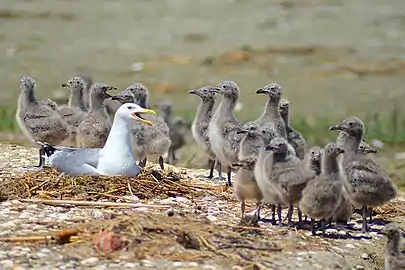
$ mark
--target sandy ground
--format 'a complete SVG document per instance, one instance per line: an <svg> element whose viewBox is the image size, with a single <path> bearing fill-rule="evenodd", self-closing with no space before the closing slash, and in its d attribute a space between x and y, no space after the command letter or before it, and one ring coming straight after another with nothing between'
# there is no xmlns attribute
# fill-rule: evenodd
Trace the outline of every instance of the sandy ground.
<svg viewBox="0 0 405 270"><path fill-rule="evenodd" d="M53 234L59 230L74 227L85 228L85 233L78 236L81 241L63 245L59 245L54 242L30 244L26 242L20 243L0 242L0 265L5 269L67 269L238 269L320 269L382 269L385 238L379 233L384 224L394 221L404 225L405 204L402 193L395 202L395 206L377 210L370 232L363 235L360 231L360 216L355 214L347 226L333 226L327 230L327 237L312 236L306 224L298 228L279 227L260 221L258 229L239 229L238 224L240 218L239 205L232 194L232 190L222 189L223 182L208 182L195 177L207 171L201 170L193 170L171 167L166 170L175 172L168 175L182 175L183 179L176 186L193 184L193 186L217 187L215 194L205 189L196 193L191 192L173 197L166 195L168 191L156 184L157 192L150 195L148 190L139 191L135 180L132 187L135 197L125 196L98 198L103 201L120 202L135 201L156 207L124 208L110 208L55 206L10 200L2 202L0 217L0 237L32 236ZM1 153L0 162L4 165L0 172L1 184L11 180L24 182L34 174L27 175L22 166L36 163L36 149L1 144ZM92 247L91 240L100 230L111 231L126 238L130 244L125 249L114 252L103 252ZM189 235L189 241L195 237L198 241L197 248L179 240L179 233ZM52 199L53 193L41 192L39 188L37 193L32 193L37 197ZM87 186L80 196L91 197L92 186ZM263 216L268 217L269 209L264 209ZM10 188L2 185L2 194ZM170 205L160 209L155 205ZM130 195L129 191L125 190L123 194ZM254 208L251 202L249 209ZM148 199L142 198L143 193Z"/></svg>

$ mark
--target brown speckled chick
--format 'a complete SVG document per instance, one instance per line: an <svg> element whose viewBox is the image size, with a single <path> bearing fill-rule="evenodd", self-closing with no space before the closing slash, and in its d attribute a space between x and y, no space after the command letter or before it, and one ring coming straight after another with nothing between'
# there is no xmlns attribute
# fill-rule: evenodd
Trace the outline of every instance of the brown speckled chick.
<svg viewBox="0 0 405 270"><path fill-rule="evenodd" d="M306 142L303 136L297 131L291 127L290 118L290 103L288 99L284 98L283 97L280 101L279 105L279 109L281 116L283 119L286 126L286 130L288 142L293 146L296 152L297 157L303 160L305 155L306 147Z"/></svg>
<svg viewBox="0 0 405 270"><path fill-rule="evenodd" d="M334 143L330 143L325 146L323 153L321 166L322 170L321 174L310 181L302 191L302 198L300 201L299 206L303 213L312 218L312 233L315 234L314 221L316 219L322 221L322 232L325 236L325 226L326 222L333 214L339 205L343 187L343 175L340 171L337 157L345 151L340 148Z"/></svg>
<svg viewBox="0 0 405 270"><path fill-rule="evenodd" d="M61 86L69 89L71 93L68 104L59 107L58 110L62 117L66 121L71 131L70 141L65 142L69 145L74 146L76 145L76 137L77 129L86 114L87 110L83 102L83 92L85 87L85 83L83 79L79 77L74 77L69 79L67 83L63 83Z"/></svg>
<svg viewBox="0 0 405 270"><path fill-rule="evenodd" d="M36 81L31 77L27 76L20 79L20 87L21 91L19 97L16 118L20 128L26 137L31 140L45 142L54 145L58 145L68 137L69 131L66 123L58 112L54 109L55 103L49 101L37 101L35 93ZM44 160L42 151L42 147L39 154L40 157L38 166L42 168Z"/></svg>
<svg viewBox="0 0 405 270"><path fill-rule="evenodd" d="M347 181L344 182L346 190L353 204L357 208L362 208L363 215L362 232L367 231L367 221L368 207L373 207L385 204L396 196L397 192L397 188L390 178L387 172L382 168L369 156L359 152L359 147L365 132L364 124L358 117L349 117L340 123L330 127L330 130L338 130L347 133L347 138L342 142L342 146L345 151L343 158L342 164L346 177Z"/></svg>
<svg viewBox="0 0 405 270"><path fill-rule="evenodd" d="M105 99L112 97L106 91L112 90L116 90L116 87L115 87L100 83L96 83L92 85L90 93L90 110L85 116L82 122L78 126L76 138L77 138L77 146L87 148L103 148L104 145L108 137L111 127L112 122L111 121L107 114L103 103Z"/></svg>

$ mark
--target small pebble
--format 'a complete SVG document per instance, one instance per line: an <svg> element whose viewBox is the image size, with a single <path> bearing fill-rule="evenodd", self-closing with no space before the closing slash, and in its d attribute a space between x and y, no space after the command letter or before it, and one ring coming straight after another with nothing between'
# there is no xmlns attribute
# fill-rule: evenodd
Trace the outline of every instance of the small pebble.
<svg viewBox="0 0 405 270"><path fill-rule="evenodd" d="M348 248L353 249L356 247L352 244L346 244L345 247Z"/></svg>
<svg viewBox="0 0 405 270"><path fill-rule="evenodd" d="M361 257L366 260L369 259L369 255L365 253L362 253Z"/></svg>
<svg viewBox="0 0 405 270"><path fill-rule="evenodd" d="M183 266L183 263L181 262L173 262L173 266L178 267Z"/></svg>
<svg viewBox="0 0 405 270"><path fill-rule="evenodd" d="M338 233L340 235L347 235L347 231L343 230L339 230Z"/></svg>
<svg viewBox="0 0 405 270"><path fill-rule="evenodd" d="M169 209L167 212L167 215L170 217L174 216L175 213L173 209Z"/></svg>
<svg viewBox="0 0 405 270"><path fill-rule="evenodd" d="M210 215L206 216L207 218L208 219L212 222L217 222L218 220L218 218L214 216Z"/></svg>
<svg viewBox="0 0 405 270"><path fill-rule="evenodd" d="M328 228L327 230L326 228L326 233L332 234L336 234L339 232L337 230L332 228Z"/></svg>
<svg viewBox="0 0 405 270"><path fill-rule="evenodd" d="M0 260L0 265L2 265L4 267L9 267L13 265L15 263L11 260L2 260L1 262Z"/></svg>
<svg viewBox="0 0 405 270"><path fill-rule="evenodd" d="M360 269L365 269L364 266L358 265L353 266L356 268L354 269L362 270Z"/></svg>
<svg viewBox="0 0 405 270"><path fill-rule="evenodd" d="M81 261L81 263L82 265L90 267L91 266L96 266L94 265L98 264L99 260L97 257L92 257L85 259Z"/></svg>
<svg viewBox="0 0 405 270"><path fill-rule="evenodd" d="M190 262L189 265L191 267L197 267L200 265L198 263L194 262Z"/></svg>
<svg viewBox="0 0 405 270"><path fill-rule="evenodd" d="M38 208L38 205L36 204L33 204L29 205L25 208L28 210L33 210Z"/></svg>

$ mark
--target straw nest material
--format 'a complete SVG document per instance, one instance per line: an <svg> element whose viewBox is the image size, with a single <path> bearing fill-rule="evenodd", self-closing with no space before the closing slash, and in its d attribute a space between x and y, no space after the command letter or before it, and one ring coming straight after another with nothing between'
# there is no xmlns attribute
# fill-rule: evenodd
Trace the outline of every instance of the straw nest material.
<svg viewBox="0 0 405 270"><path fill-rule="evenodd" d="M121 215L111 220L99 220L77 227L79 242L70 244L76 250L86 244L92 243L92 251L111 259L123 258L135 261L145 259L180 261L211 261L227 267L234 265L244 266L250 269L257 269L270 267L273 265L272 258L279 255L281 251L304 250L324 250L329 246L317 238L308 239L306 246L299 245L294 238L288 237L288 229L283 229L273 232L260 228L253 230L245 230L236 226L216 225L212 224L205 218L197 215L189 216L169 216L161 214L141 213L134 213L123 216ZM114 241L114 248L110 250L103 249L107 241ZM107 234L114 237L106 237Z"/></svg>
<svg viewBox="0 0 405 270"><path fill-rule="evenodd" d="M136 178L125 177L83 176L69 177L62 174L56 170L48 168L41 170L29 171L24 174L9 177L6 181L0 182L0 198L4 199L27 198L38 197L44 199L58 199L67 198L93 201L106 198L111 199L115 199L129 195L136 196L140 199L162 198L182 196L189 198L198 198L207 195L212 195L221 198L229 198L233 196L226 192L227 188L224 184L215 186L201 183L197 183L188 177L186 171L160 170L150 166L143 169L143 172Z"/></svg>

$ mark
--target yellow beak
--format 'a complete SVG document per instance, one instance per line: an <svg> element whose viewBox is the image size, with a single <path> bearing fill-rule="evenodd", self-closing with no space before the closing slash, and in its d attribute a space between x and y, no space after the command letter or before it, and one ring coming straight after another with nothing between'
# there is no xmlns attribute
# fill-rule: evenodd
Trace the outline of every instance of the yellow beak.
<svg viewBox="0 0 405 270"><path fill-rule="evenodd" d="M136 112L132 114L133 117L139 121L150 126L153 126L153 123L145 119L140 115L143 114L152 114L156 115L156 112L154 110L148 109L143 109L142 111Z"/></svg>

